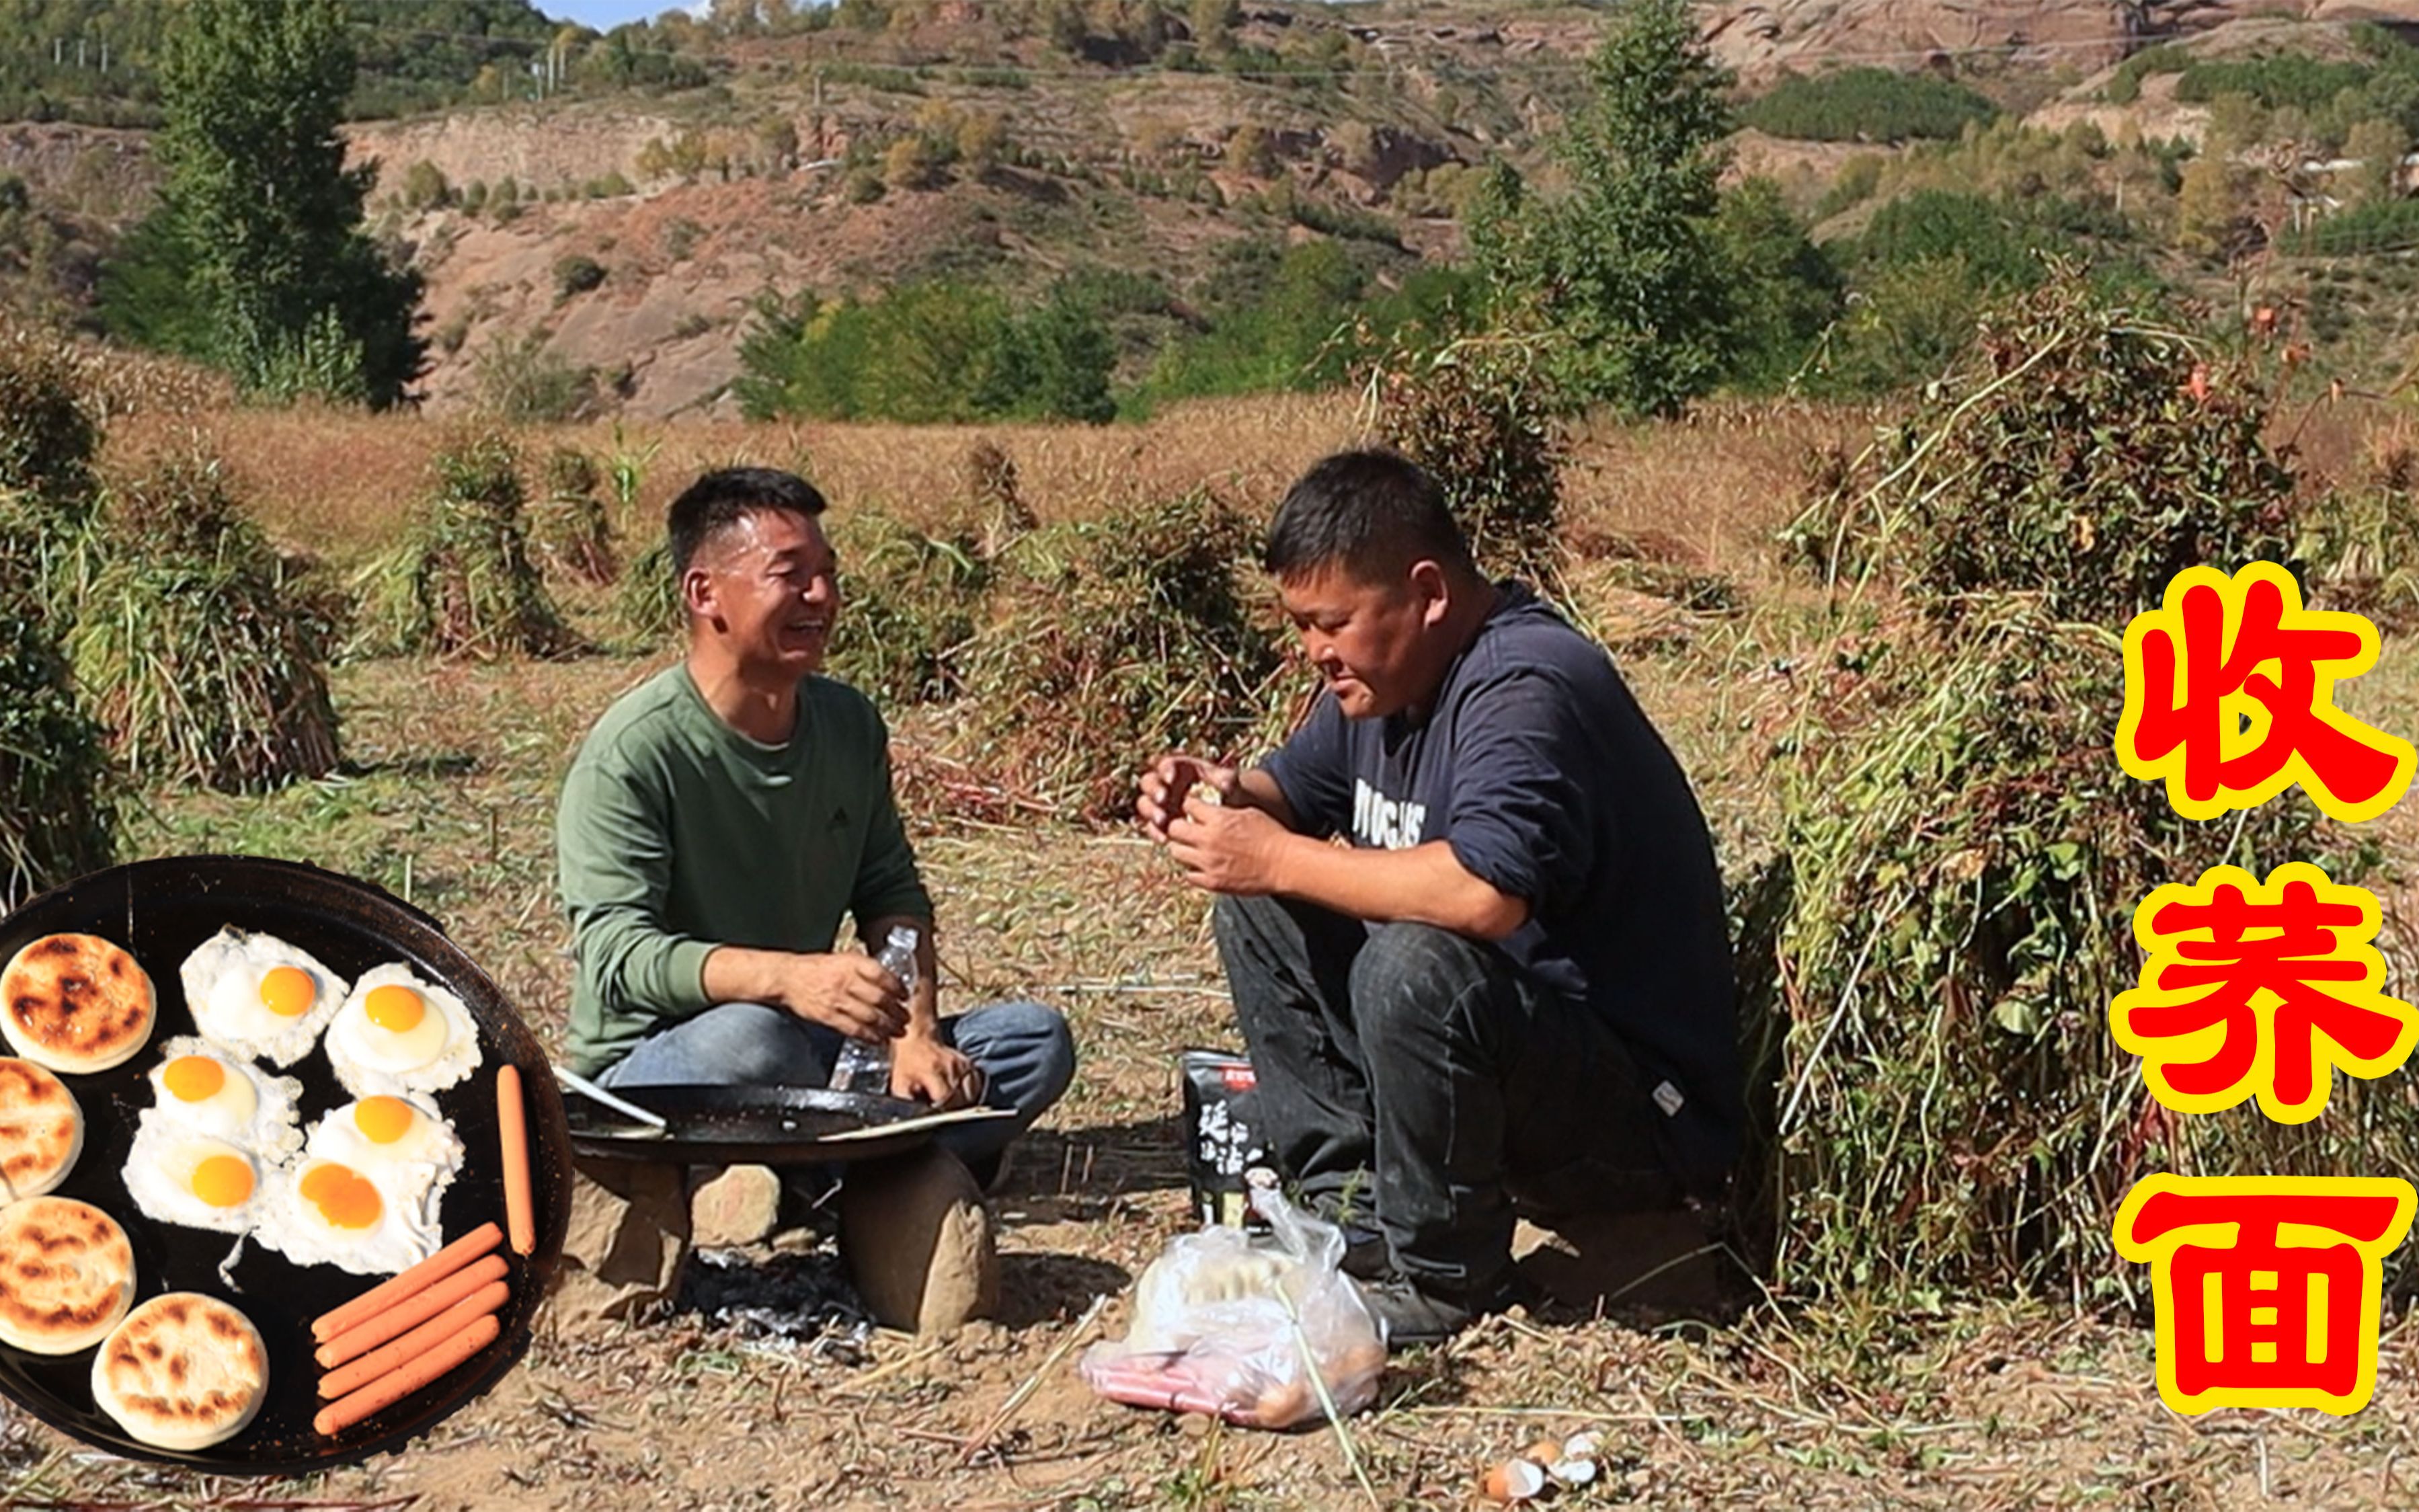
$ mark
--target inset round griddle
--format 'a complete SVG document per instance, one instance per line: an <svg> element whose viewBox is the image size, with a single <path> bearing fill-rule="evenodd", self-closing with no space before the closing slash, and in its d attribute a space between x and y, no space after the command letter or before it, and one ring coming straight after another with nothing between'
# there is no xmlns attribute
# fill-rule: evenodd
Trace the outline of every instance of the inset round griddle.
<svg viewBox="0 0 2419 1512"><path fill-rule="evenodd" d="M884 1157L915 1149L928 1142L935 1131L924 1126L882 1134L871 1130L932 1114L925 1103L876 1094L805 1087L680 1084L610 1088L614 1095L666 1119L669 1127L660 1134L641 1133L628 1117L593 1103L575 1090L566 1100L570 1147L582 1157L628 1161L663 1161L694 1164L826 1165Z"/></svg>
<svg viewBox="0 0 2419 1512"><path fill-rule="evenodd" d="M0 922L0 964L35 939L54 933L96 933L127 949L153 980L159 1006L152 1040L124 1065L97 1074L61 1074L86 1118L85 1148L57 1194L104 1210L125 1228L136 1257L136 1304L173 1289L203 1292L238 1307L257 1326L269 1356L269 1390L257 1417L242 1433L205 1450L163 1450L135 1442L94 1404L90 1382L94 1349L49 1357L0 1345L0 1393L52 1427L111 1453L225 1474L289 1474L318 1471L401 1447L495 1385L518 1361L566 1235L571 1199L570 1147L562 1100L540 1045L486 974L427 915L367 883L296 862L231 856L194 856L143 861L94 873L38 896ZM482 1063L467 1079L432 1099L465 1146L464 1165L442 1196L442 1236L448 1242L505 1213L494 1076L507 1060L521 1069L538 1245L527 1257L501 1244L512 1295L501 1313L499 1338L452 1373L334 1437L320 1437L311 1424L321 1404L311 1321L383 1280L325 1265L300 1266L247 1238L228 1286L218 1270L238 1237L153 1221L128 1197L121 1177L141 1111L155 1101L147 1077L166 1039L197 1033L177 969L193 949L226 925L285 939L350 981L378 964L399 962L461 998L477 1025ZM255 1060L263 1072L300 1079L302 1129L349 1100L321 1048L285 1068Z"/></svg>

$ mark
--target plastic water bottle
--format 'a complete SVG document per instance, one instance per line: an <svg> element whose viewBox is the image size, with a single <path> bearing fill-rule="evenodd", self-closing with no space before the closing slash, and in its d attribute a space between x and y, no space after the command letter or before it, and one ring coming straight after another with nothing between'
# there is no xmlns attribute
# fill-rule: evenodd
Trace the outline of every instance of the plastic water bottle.
<svg viewBox="0 0 2419 1512"><path fill-rule="evenodd" d="M873 1044L851 1038L843 1046L829 1085L834 1090L888 1095L891 1082L891 1051L888 1040ZM893 926L885 946L875 960L901 981L902 990L912 998L916 983L918 932L910 926Z"/></svg>

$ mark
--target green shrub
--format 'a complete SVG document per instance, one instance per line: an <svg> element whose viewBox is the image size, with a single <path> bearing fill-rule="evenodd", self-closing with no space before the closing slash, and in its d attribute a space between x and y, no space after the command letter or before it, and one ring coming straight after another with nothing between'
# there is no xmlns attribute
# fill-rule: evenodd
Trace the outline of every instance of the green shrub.
<svg viewBox="0 0 2419 1512"><path fill-rule="evenodd" d="M1132 801L1129 772L1155 753L1179 748L1241 757L1266 738L1283 692L1272 684L1281 656L1268 625L1256 616L1237 570L1256 546L1256 531L1240 514L1209 493L1122 507L1084 522L1047 528L1025 537L1009 553L994 594L991 619L959 656L968 730L986 775L1010 793L1028 795L1055 812L1105 822L1122 818Z"/></svg>
<svg viewBox="0 0 2419 1512"><path fill-rule="evenodd" d="M1969 124L1986 124L1998 115L1991 100L1967 86L1926 73L1904 73L1876 67L1856 67L1813 76L1787 75L1768 92L1739 108L1741 122L1774 136L1804 140L1869 142L1893 145L1913 139L1954 139Z"/></svg>
<svg viewBox="0 0 2419 1512"><path fill-rule="evenodd" d="M2364 64L2329 62L2304 54L2288 53L2239 60L2195 60L2183 69L2175 95L2180 102L2207 102L2230 92L2250 95L2271 109L2288 105L2312 111L2331 106L2340 92L2358 89L2368 82L2373 70Z"/></svg>
<svg viewBox="0 0 2419 1512"><path fill-rule="evenodd" d="M2419 1155L2419 1104L2392 1084L2337 1079L2330 1115L2310 1123L2163 1117L2107 1029L2107 1005L2139 972L2128 919L2152 889L2226 860L2260 872L2286 860L2313 860L2348 884L2377 873L2376 845L2327 825L2297 793L2219 825L2181 820L2159 785L2127 778L2108 745L2123 699L2122 628L2184 565L2283 558L2296 511L2296 482L2264 440L2269 401L2245 370L2218 363L2205 401L2185 388L2199 353L2189 341L2066 273L1989 318L1965 361L1855 464L1831 463L1795 544L1828 572L1886 571L1899 596L1846 594L1819 653L1800 662L1800 699L1777 748L1778 853L1738 893L1751 1041L1758 1048L1764 1215L1778 1284L1793 1293L1853 1294L1877 1308L1933 1304L1945 1293L2140 1299L2144 1274L2108 1251L2115 1205L2148 1172L2335 1174L2394 1167Z"/></svg>
<svg viewBox="0 0 2419 1512"><path fill-rule="evenodd" d="M1433 474L1483 565L1492 574L1514 574L1550 584L1559 578L1561 497L1559 469L1567 450L1557 419L1558 401L1533 344L1507 337L1466 339L1426 355L1398 349L1374 376L1379 437Z"/></svg>
<svg viewBox="0 0 2419 1512"><path fill-rule="evenodd" d="M559 258L553 266L553 274L558 301L566 300L599 287L607 276L606 269L592 257L579 254L571 254Z"/></svg>
<svg viewBox="0 0 2419 1512"><path fill-rule="evenodd" d="M2348 208L2317 220L2300 231L2288 231L2279 239L2282 250L2296 255L2336 256L2362 255L2419 250L2419 199L2387 199Z"/></svg>
<svg viewBox="0 0 2419 1512"><path fill-rule="evenodd" d="M942 281L902 284L877 301L848 298L830 305L809 291L788 302L769 298L759 305L757 322L741 343L742 376L733 387L746 413L759 419L780 415L879 419L918 424L1021 418L1105 421L1115 413L1107 384L1117 356L1101 313L1078 286L1061 285L1031 312L1021 313L998 291Z"/></svg>

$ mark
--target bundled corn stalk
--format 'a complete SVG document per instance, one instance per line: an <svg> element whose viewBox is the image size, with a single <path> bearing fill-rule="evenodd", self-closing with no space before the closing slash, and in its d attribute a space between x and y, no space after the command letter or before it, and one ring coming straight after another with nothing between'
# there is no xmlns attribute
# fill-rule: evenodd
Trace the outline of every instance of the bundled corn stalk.
<svg viewBox="0 0 2419 1512"><path fill-rule="evenodd" d="M520 655L549 656L576 651L578 640L562 620L531 562L524 520L525 493L516 448L501 433L486 432L438 454L434 491L418 513L402 546L368 568L360 631L352 649L369 654L421 654L482 659Z"/></svg>
<svg viewBox="0 0 2419 1512"><path fill-rule="evenodd" d="M72 374L54 348L13 339L0 343L0 911L41 889L110 863L115 849L114 780L99 729L78 703L59 639L73 600L69 579L84 538L92 495L92 461L100 434Z"/></svg>
<svg viewBox="0 0 2419 1512"><path fill-rule="evenodd" d="M1835 469L1808 522L1821 562L1903 563L1898 595L1857 594L1837 609L1827 663L1810 671L1776 766L1782 815L1776 861L1743 888L1743 990L1760 1068L1763 1197L1776 1279L1789 1291L1862 1294L1887 1307L1962 1290L2028 1290L2085 1301L2140 1292L2143 1273L2115 1259L2107 1235L2116 1202L2145 1173L2376 1173L2419 1156L2419 1108L2403 1081L2335 1082L2334 1105L2314 1124L2280 1127L2253 1111L2180 1119L2155 1104L2108 1031L2107 1003L2139 976L2130 918L2151 889L2227 861L2261 874L2288 859L2319 862L2337 882L2361 883L2380 871L2375 847L2321 820L2297 792L2224 823L2186 822L2169 809L2164 788L2125 777L2111 748L2123 700L2121 629L2184 564L2280 557L2297 508L2293 475L2261 442L2257 400L2195 378L2191 347L2064 283L1986 327L1960 372L1856 464Z"/></svg>
<svg viewBox="0 0 2419 1512"><path fill-rule="evenodd" d="M339 631L342 605L303 562L284 556L238 511L218 461L199 456L175 461L115 494L105 505L66 648L79 685L130 773L146 781L199 783L223 791L259 791L332 771L338 758L337 718L323 669Z"/></svg>
<svg viewBox="0 0 2419 1512"><path fill-rule="evenodd" d="M611 583L618 570L608 507L600 496L602 475L593 458L577 447L561 446L549 453L545 467L545 493L531 510L531 531L538 556L549 566L587 584Z"/></svg>

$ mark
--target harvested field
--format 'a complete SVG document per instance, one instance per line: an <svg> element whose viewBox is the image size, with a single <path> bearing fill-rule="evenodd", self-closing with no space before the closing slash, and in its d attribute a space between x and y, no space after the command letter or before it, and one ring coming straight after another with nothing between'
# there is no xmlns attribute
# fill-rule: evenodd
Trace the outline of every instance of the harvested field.
<svg viewBox="0 0 2419 1512"><path fill-rule="evenodd" d="M1603 1431L1607 1475L1552 1504L1833 1508L2407 1504L2419 1443L2419 1330L2390 1319L2375 1401L2357 1417L2227 1411L2181 1419L2158 1401L2148 1330L2051 1302L1978 1297L1911 1309L1765 1299L1712 1254L1670 1268L1602 1309L1517 1312L1390 1365L1378 1408L1335 1431L1256 1434L1098 1402L1072 1376L1071 1350L1123 1325L1117 1292L1188 1220L1175 1119L1174 1051L1234 1041L1201 898L1137 838L1041 817L968 818L935 779L909 818L939 908L946 1011L1013 992L1062 1007L1086 1057L1075 1088L1023 1148L999 1205L1007 1263L1003 1318L937 1339L838 1332L789 1346L691 1312L656 1324L541 1336L522 1371L405 1455L292 1483L214 1480L98 1457L16 1413L0 1416L0 1506L642 1507L1312 1508L1474 1505L1480 1472L1544 1432ZM555 661L374 658L331 669L346 760L336 774L256 796L162 789L124 811L125 856L229 850L284 856L362 875L432 911L559 1048L570 980L552 875L552 812L558 781L589 721L662 657L604 650ZM1797 698L1789 670L1824 654L1819 590L1787 576L1770 537L1799 508L1806 455L1870 433L1869 414L1794 409L1711 411L1688 424L1583 434L1564 471L1575 607L1605 639L1699 787L1729 874L1739 875L1774 832L1766 749ZM1330 398L1197 406L1138 431L686 426L666 432L619 540L636 557L663 501L700 467L737 458L807 466L841 511L871 501L911 520L961 495L965 451L986 435L1013 455L1021 493L1044 526L1206 485L1260 512L1302 462L1359 434L1350 404ZM406 418L231 410L206 424L270 533L344 563L393 546L439 430ZM2344 704L2397 733L2419 730L2419 646L2397 640ZM611 589L560 579L548 585L590 645L619 645ZM901 770L945 753L948 710L892 710ZM2364 420L2326 410L2309 422L2314 456L2361 456ZM1706 1243L1670 1228L1628 1234L1630 1275ZM2419 825L2411 804L2378 825L2394 860L2419 858ZM609 431L524 432L532 455L562 440L610 456ZM141 417L116 423L107 460L143 449ZM803 1234L774 1247L828 1257Z"/></svg>

